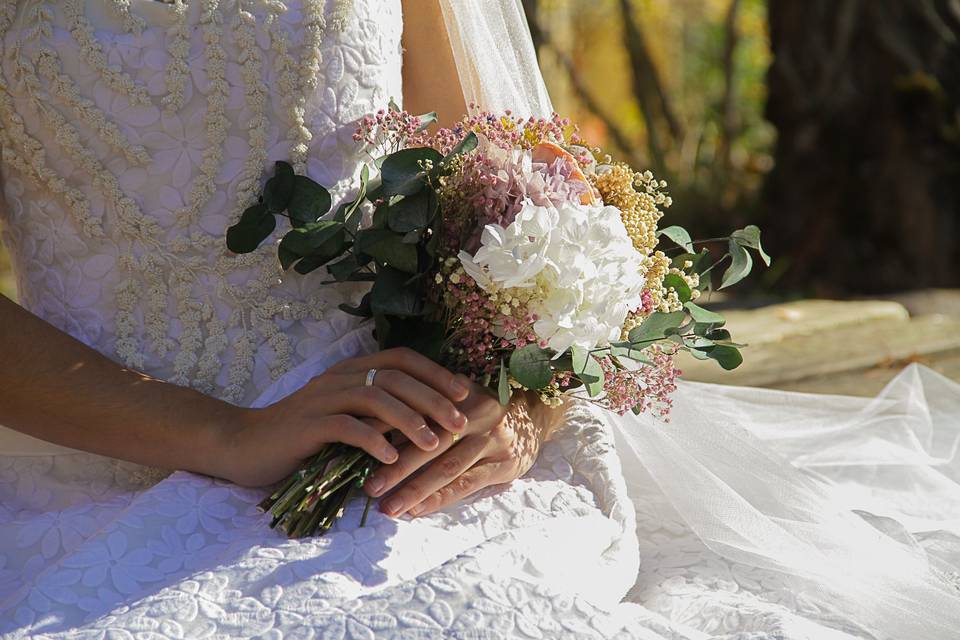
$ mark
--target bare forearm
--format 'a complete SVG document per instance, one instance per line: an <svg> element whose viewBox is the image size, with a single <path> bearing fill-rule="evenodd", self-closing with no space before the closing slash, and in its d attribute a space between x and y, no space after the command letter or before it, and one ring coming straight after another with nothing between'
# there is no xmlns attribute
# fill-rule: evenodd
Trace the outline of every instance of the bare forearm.
<svg viewBox="0 0 960 640"><path fill-rule="evenodd" d="M466 114L466 106L451 46L438 0L404 0L402 4L403 16L403 30L402 43L404 50L403 73L403 95L404 107L408 112L419 114L436 110L440 126L451 126Z"/></svg>
<svg viewBox="0 0 960 640"><path fill-rule="evenodd" d="M163 382L123 367L36 317L0 295L0 424L44 440L69 447L157 467L216 474L214 445L225 426L239 419L243 410L192 390Z"/></svg>

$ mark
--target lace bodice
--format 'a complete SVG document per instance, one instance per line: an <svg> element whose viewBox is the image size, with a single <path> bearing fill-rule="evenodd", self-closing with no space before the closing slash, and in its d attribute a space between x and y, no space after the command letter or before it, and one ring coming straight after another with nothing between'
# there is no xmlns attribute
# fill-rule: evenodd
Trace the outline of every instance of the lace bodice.
<svg viewBox="0 0 960 640"><path fill-rule="evenodd" d="M269 240L254 254L235 256L224 248L225 229L254 201L275 160L287 160L330 189L336 200L348 194L363 157L352 137L354 120L401 97L400 0L178 0L167 5L153 0L5 0L0 13L3 53L0 71L0 136L3 203L0 225L18 277L19 300L27 309L129 367L239 403L250 403L273 379L323 350L355 351L369 336L336 306L358 292L319 285L322 277L284 277Z"/></svg>

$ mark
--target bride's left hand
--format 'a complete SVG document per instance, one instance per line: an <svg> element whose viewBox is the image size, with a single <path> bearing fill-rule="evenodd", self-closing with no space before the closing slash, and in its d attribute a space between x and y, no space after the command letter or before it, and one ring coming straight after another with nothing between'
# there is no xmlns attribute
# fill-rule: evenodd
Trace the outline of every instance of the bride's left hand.
<svg viewBox="0 0 960 640"><path fill-rule="evenodd" d="M453 434L439 430L440 446L429 452L408 445L401 447L398 461L380 467L364 484L365 491L372 497L381 496L398 486L397 490L380 504L381 511L395 517L407 513L413 516L426 515L458 501L488 486L507 483L525 474L535 461L542 443L547 437L551 420L546 419L546 412L536 410L544 407L529 394L516 394L508 407L504 407L489 390L472 383L471 395L457 406L468 418L467 429L459 440L453 441ZM427 465L414 479L409 476Z"/></svg>

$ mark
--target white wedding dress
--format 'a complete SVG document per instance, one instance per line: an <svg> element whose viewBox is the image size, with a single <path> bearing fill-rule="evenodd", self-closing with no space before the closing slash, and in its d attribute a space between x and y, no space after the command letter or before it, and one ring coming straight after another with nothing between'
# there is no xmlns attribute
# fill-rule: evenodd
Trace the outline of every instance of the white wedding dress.
<svg viewBox="0 0 960 640"><path fill-rule="evenodd" d="M154 470L42 443L0 426L0 638L558 638L727 639L960 638L960 387L914 366L874 401L682 384L669 426L650 419L616 419L583 406L574 409L526 477L427 518L393 520L373 511L367 526L359 529L360 499L327 537L292 541L271 530L254 507L264 493L182 471L163 478ZM150 0L21 0L0 2L0 129L3 237L16 269L20 301L30 311L123 364L240 404L264 406L286 395L331 364L374 347L368 329L336 309L359 291L319 285L320 278L282 275L270 243L252 255L234 256L224 249L224 230L255 197L273 160L290 160L341 198L348 196L363 158L352 138L354 120L401 95L401 0L198 0L163 4ZM463 86L477 79L461 64Z"/></svg>

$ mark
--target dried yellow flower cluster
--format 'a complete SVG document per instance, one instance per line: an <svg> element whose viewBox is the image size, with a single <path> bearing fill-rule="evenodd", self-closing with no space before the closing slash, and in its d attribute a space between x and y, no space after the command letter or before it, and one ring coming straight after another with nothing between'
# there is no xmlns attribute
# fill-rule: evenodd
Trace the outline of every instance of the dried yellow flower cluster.
<svg viewBox="0 0 960 640"><path fill-rule="evenodd" d="M663 216L660 207L666 208L672 204L671 199L660 190L666 188L666 181L657 181L651 172L635 172L625 163L617 163L604 168L595 175L591 176L590 180L600 193L604 204L615 206L621 211L622 219L628 233L637 251L646 256L653 254L657 241L656 233L658 220Z"/></svg>

